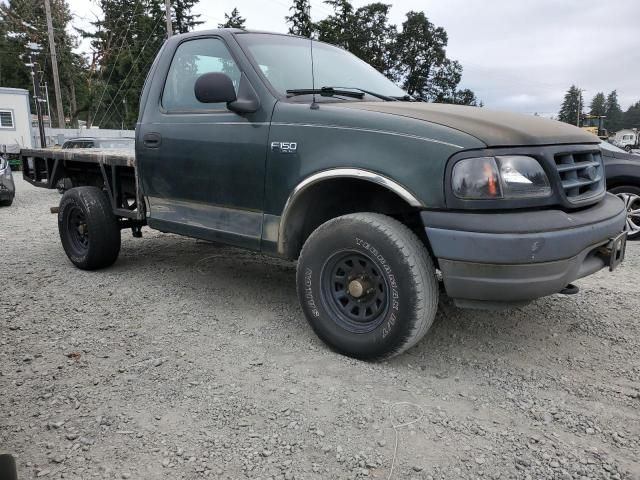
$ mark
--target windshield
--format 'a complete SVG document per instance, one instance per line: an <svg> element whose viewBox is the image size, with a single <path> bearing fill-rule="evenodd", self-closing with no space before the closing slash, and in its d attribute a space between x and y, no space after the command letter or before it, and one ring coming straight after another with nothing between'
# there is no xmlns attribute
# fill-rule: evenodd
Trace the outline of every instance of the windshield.
<svg viewBox="0 0 640 480"><path fill-rule="evenodd" d="M408 94L372 67L349 52L321 42L313 41L313 69L315 77L315 86L312 78L310 39L280 35L266 34L237 34L237 39L260 68L271 85L280 95L285 96L288 90L308 89L325 87L356 88L391 97L403 97ZM367 101L375 98L367 96Z"/></svg>

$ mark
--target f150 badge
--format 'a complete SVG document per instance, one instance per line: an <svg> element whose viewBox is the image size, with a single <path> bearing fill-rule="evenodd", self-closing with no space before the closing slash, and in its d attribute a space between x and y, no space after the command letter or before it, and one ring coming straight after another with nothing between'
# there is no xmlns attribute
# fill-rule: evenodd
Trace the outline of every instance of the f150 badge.
<svg viewBox="0 0 640 480"><path fill-rule="evenodd" d="M271 147L272 151L278 151L281 153L296 153L297 149L297 142L272 142Z"/></svg>

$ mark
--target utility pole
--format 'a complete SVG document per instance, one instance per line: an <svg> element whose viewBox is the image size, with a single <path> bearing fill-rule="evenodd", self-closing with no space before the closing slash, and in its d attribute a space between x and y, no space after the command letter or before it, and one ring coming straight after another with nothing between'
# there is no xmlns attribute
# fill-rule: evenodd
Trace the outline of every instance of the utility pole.
<svg viewBox="0 0 640 480"><path fill-rule="evenodd" d="M578 100L577 117L576 126L578 127L580 126L580 122L581 104L581 96L582 94L580 90L578 90Z"/></svg>
<svg viewBox="0 0 640 480"><path fill-rule="evenodd" d="M577 116L576 127L580 127L581 112L582 108L581 101L583 92L587 90L579 89L577 89L578 93L578 101Z"/></svg>
<svg viewBox="0 0 640 480"><path fill-rule="evenodd" d="M50 0L44 0L45 6L49 43L50 47L53 76L57 110L58 124L58 128L65 128L65 122L62 103L58 68L56 51L51 11Z"/></svg>
<svg viewBox="0 0 640 480"><path fill-rule="evenodd" d="M171 13L171 9L170 0L165 0L165 11L166 23L167 37L169 38L173 35L172 28Z"/></svg>

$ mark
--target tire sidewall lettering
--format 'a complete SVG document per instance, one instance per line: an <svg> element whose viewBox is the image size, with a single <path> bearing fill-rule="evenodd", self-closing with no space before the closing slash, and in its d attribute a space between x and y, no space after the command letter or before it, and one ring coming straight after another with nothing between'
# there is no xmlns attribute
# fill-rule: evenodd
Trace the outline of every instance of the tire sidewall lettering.
<svg viewBox="0 0 640 480"><path fill-rule="evenodd" d="M357 246L363 249L378 262L388 279L390 288L391 312L388 319L384 322L381 330L383 339L387 337L392 331L397 321L400 304L400 298L397 280L389 263L376 247L369 242L358 237L355 237L355 242Z"/></svg>
<svg viewBox="0 0 640 480"><path fill-rule="evenodd" d="M316 318L320 316L320 312L319 312L314 299L312 286L313 286L312 276L313 274L312 268L306 267L304 273L304 295L305 301L309 309L311 314Z"/></svg>

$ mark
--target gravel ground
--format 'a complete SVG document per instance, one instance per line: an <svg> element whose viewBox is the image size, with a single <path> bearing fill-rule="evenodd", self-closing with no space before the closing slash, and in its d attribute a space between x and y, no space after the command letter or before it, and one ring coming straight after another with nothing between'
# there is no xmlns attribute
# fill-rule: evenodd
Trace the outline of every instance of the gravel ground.
<svg viewBox="0 0 640 480"><path fill-rule="evenodd" d="M67 261L58 239L56 217L48 212L60 200L57 192L37 189L16 178L18 193L13 207L0 209L0 279L0 450L16 455L20 478L315 479L386 478L405 479L640 479L640 334L638 283L640 243L630 244L625 263L613 274L604 271L580 282L581 294L568 297L555 295L510 312L459 311L443 297L439 315L428 337L404 355L383 363L363 363L331 353L314 335L301 314L295 292L295 265L277 259L145 229L143 240L124 233L121 257L113 267L99 272L78 271ZM397 437L397 456L391 473Z"/></svg>

